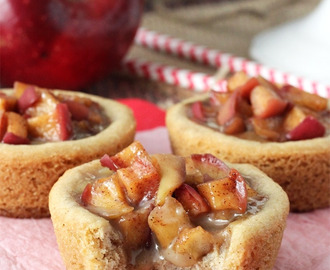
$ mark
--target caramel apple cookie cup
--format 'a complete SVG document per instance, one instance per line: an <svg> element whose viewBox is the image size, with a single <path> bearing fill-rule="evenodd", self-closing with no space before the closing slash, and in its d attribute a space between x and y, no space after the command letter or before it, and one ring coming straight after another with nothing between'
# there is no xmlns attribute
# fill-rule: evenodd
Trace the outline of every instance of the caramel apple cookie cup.
<svg viewBox="0 0 330 270"><path fill-rule="evenodd" d="M158 199L163 187L162 182L172 183L165 188L172 190L162 206L155 201L148 218L147 225L151 226L153 236L151 242L146 249L140 247L134 250L130 256L126 249L131 248L130 241L136 242L135 237L131 238L121 232L113 218L99 215L89 209L83 202L93 196L99 200L102 194L96 194L96 189L89 194L89 185L95 185L97 189L108 180L127 180L122 173L118 175L114 172L110 178L103 178L105 168L96 160L66 171L52 188L49 199L51 216L60 252L67 269L101 269L168 269L172 270L187 269L221 269L225 270L236 269L271 269L274 265L281 242L289 209L289 202L287 196L280 186L258 169L253 166L245 164L221 164L227 166L245 179L253 193L262 198L260 206L256 212L247 212L231 221L223 228L210 234L203 224L194 228L188 227L179 228L179 235L173 237L177 246L186 247L181 250L176 249L168 259L162 252L163 244L171 234L178 220L182 221L182 227L193 213L182 210L182 200L177 192L183 186L178 183L178 190L170 186L176 183L175 176L187 173L173 168L178 168L178 163L159 163L177 159L182 161L181 157L170 155L152 155L151 159L156 158L161 169L160 185L156 197ZM180 257L181 252L189 252L185 248L192 249L197 245L192 246L180 236L185 233L185 229L198 229L189 235L201 240L208 248L206 253L197 248L197 252L202 252L203 256L198 259L194 264L186 266L183 261L192 257ZM204 173L212 175L217 183L223 179L217 179L223 174L213 167L222 162L212 159L215 163L206 165L201 164L201 168L207 168ZM140 220L136 215L129 228L125 227L125 231L139 233ZM105 208L108 197L101 200L105 205L98 205L100 212L114 210ZM137 256L141 252L147 252L146 258L141 261L136 257L132 260L132 255ZM204 239L204 235L213 239L217 239L214 247L210 249L211 242ZM117 221L124 222L129 214L124 213ZM130 213L138 214L141 209L140 205ZM200 161L204 158L208 159L210 155L197 155ZM168 216L173 205L180 205ZM190 177L185 176L185 181L197 175L189 173ZM165 247L165 252L173 248L171 244ZM159 247L155 247L155 236L158 240ZM198 247L204 246L199 242ZM215 210L214 214L221 213ZM136 265L138 260L141 264Z"/></svg>
<svg viewBox="0 0 330 270"><path fill-rule="evenodd" d="M290 202L291 211L307 211L319 208L328 207L330 204L330 136L298 141L274 142L261 142L250 140L246 140L219 132L213 129L195 122L188 117L189 105L196 101L202 101L208 99L208 94L188 99L175 105L168 110L166 118L166 123L168 130L172 148L174 153L180 155L188 155L195 152L210 153L221 159L236 163L249 163L259 168L280 185L287 192Z"/></svg>
<svg viewBox="0 0 330 270"><path fill-rule="evenodd" d="M100 132L95 135L88 137L82 139L24 145L16 145L0 143L0 215L11 217L24 218L39 218L49 216L48 201L49 191L53 185L66 170L81 164L100 157L104 153L114 154L130 144L134 139L136 123L131 110L125 106L115 101L88 94L76 92L58 90L53 92L56 94L64 94L70 96L77 96L90 99L100 105L105 115L109 118L110 124ZM4 89L0 91L7 94L12 93L12 89Z"/></svg>

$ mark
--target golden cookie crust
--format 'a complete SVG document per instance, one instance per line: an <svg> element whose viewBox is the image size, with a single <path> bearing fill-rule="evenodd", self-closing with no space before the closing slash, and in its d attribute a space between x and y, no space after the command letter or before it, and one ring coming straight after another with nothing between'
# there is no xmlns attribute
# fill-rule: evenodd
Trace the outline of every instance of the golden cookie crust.
<svg viewBox="0 0 330 270"><path fill-rule="evenodd" d="M168 110L166 118L166 123L168 130L172 148L174 153L180 155L188 155L195 152L204 153L210 153L221 159L236 163L249 163L259 168L280 185L287 192L290 202L291 211L307 211L319 208L328 207L330 204L330 136L301 141L281 142L282 143L272 142L262 143L255 141L244 140L233 136L229 136L193 122L187 116L187 104L197 100L207 99L207 95L202 95L184 101L175 105Z"/></svg>
<svg viewBox="0 0 330 270"><path fill-rule="evenodd" d="M89 98L102 106L105 114L109 117L111 124L101 132L93 136L78 140L65 141L61 142L51 142L35 145L12 145L0 143L0 215L11 217L26 218L32 217L37 218L49 216L48 201L49 190L62 174L68 169L100 157L105 153L112 155L118 152L130 144L134 139L136 123L132 111L125 106L115 101L88 94L77 92L59 90L53 92L71 95L76 95ZM6 89L1 91L9 94L12 90Z"/></svg>
<svg viewBox="0 0 330 270"><path fill-rule="evenodd" d="M108 269L118 270L125 269L136 269L132 266L128 266L123 247L123 241L120 235L111 225L109 221L92 213L80 205L80 196L86 184L92 180L91 173L101 169L100 161L96 160L67 171L52 188L49 201L51 216L60 252L67 269L103 270ZM220 249L215 250L207 255L197 264L191 267L181 268L164 260L144 269L168 269L172 270L187 269L202 269L209 270L220 269L224 270L241 269L272 269L280 246L289 210L289 202L286 194L279 185L274 182L262 172L253 166L245 164L227 164L231 167L235 167L243 176L249 176L251 186L268 199L260 212L243 219L233 222L225 229L226 240Z"/></svg>

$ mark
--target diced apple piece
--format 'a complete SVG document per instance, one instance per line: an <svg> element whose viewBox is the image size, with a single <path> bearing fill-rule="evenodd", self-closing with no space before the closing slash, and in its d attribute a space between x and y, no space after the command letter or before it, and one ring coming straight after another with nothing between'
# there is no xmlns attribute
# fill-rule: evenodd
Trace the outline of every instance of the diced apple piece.
<svg viewBox="0 0 330 270"><path fill-rule="evenodd" d="M216 180L211 181L197 185L197 188L199 192L206 200L213 210L225 210L229 209L234 210L240 213L244 213L246 211L247 203L247 194L246 185L244 180L236 170L232 169L228 177Z"/></svg>
<svg viewBox="0 0 330 270"><path fill-rule="evenodd" d="M228 99L220 108L217 115L217 121L219 125L223 125L230 120L236 115L237 111L237 105L238 101L239 93L238 91L234 91Z"/></svg>
<svg viewBox="0 0 330 270"><path fill-rule="evenodd" d="M210 176L213 179L218 179L226 177L230 171L230 168L222 161L211 154L193 154L192 153L191 158L196 168L201 171L201 174Z"/></svg>
<svg viewBox="0 0 330 270"><path fill-rule="evenodd" d="M117 174L113 174L109 177L100 179L94 182L92 186L88 185L86 187L82 194L81 200L87 206L89 210L102 216L109 219L113 219L118 218L125 214L133 211L134 207L130 206L127 201L124 192L121 187Z"/></svg>
<svg viewBox="0 0 330 270"><path fill-rule="evenodd" d="M244 119L246 119L253 116L253 112L251 104L250 104L248 99L240 98L238 98L238 102L237 107L238 115L239 115Z"/></svg>
<svg viewBox="0 0 330 270"><path fill-rule="evenodd" d="M250 78L244 85L242 85L236 89L239 91L241 97L249 99L252 91L255 87L259 85L259 82L257 78L253 77L254 78Z"/></svg>
<svg viewBox="0 0 330 270"><path fill-rule="evenodd" d="M233 134L237 134L245 131L246 128L245 125L243 118L239 116L235 116L227 122L225 123L223 132L226 134L232 135Z"/></svg>
<svg viewBox="0 0 330 270"><path fill-rule="evenodd" d="M117 171L118 168L116 166L111 158L108 154L105 154L101 157L100 162L103 167L106 167L113 171Z"/></svg>
<svg viewBox="0 0 330 270"><path fill-rule="evenodd" d="M191 107L192 115L195 119L200 121L204 121L205 117L204 116L203 110L203 106L201 101L197 101L193 103L192 103Z"/></svg>
<svg viewBox="0 0 330 270"><path fill-rule="evenodd" d="M72 125L69 112L66 104L62 103L58 103L54 110L46 114L44 113L27 119L29 129L29 133L30 133L32 137L37 138L48 141L61 141L66 140L70 138L73 131L72 129Z"/></svg>
<svg viewBox="0 0 330 270"><path fill-rule="evenodd" d="M7 130L7 117L5 111L0 110L0 141L2 141L3 137Z"/></svg>
<svg viewBox="0 0 330 270"><path fill-rule="evenodd" d="M12 96L8 96L4 94L0 96L0 111L14 111L17 103L17 99L16 98Z"/></svg>
<svg viewBox="0 0 330 270"><path fill-rule="evenodd" d="M42 114L38 116L32 117L27 119L28 124L28 128L30 136L34 138L46 141L60 141L59 132L59 125L53 112L48 114Z"/></svg>
<svg viewBox="0 0 330 270"><path fill-rule="evenodd" d="M18 99L18 109L21 114L25 113L25 112L28 108L36 103L40 98L40 93L37 92L34 86L30 85L32 86L27 86L23 92Z"/></svg>
<svg viewBox="0 0 330 270"><path fill-rule="evenodd" d="M253 127L255 133L262 138L264 138L271 141L278 141L280 138L280 133L278 132L280 123L281 123L279 118L273 118L275 117L262 119L263 118L251 117L250 121Z"/></svg>
<svg viewBox="0 0 330 270"><path fill-rule="evenodd" d="M174 191L184 183L185 179L185 158L168 154L155 154L153 157L157 160L160 167L160 177L161 177L159 186L156 197L156 205L163 205L166 197L171 196Z"/></svg>
<svg viewBox="0 0 330 270"><path fill-rule="evenodd" d="M132 143L127 147L115 155L111 157L111 158L115 165L119 168L125 168L129 166L135 162L136 160L140 160L146 162L146 164L152 163L153 161L140 142L136 141Z"/></svg>
<svg viewBox="0 0 330 270"><path fill-rule="evenodd" d="M259 85L269 89L275 92L280 96L282 97L281 92L277 84L273 83L270 81L261 76L257 76L257 79L259 83Z"/></svg>
<svg viewBox="0 0 330 270"><path fill-rule="evenodd" d="M298 106L293 106L293 107L286 115L283 123L283 127L286 132L288 132L292 130L296 127L305 119L306 115Z"/></svg>
<svg viewBox="0 0 330 270"><path fill-rule="evenodd" d="M288 140L305 140L314 138L321 137L324 135L326 130L324 126L315 118L311 116L307 116L299 125L289 132L286 136Z"/></svg>
<svg viewBox="0 0 330 270"><path fill-rule="evenodd" d="M239 87L243 85L249 80L249 76L244 72L242 71L241 71L234 73L227 81L227 85L228 91L233 91L237 89Z"/></svg>
<svg viewBox="0 0 330 270"><path fill-rule="evenodd" d="M276 92L275 92L270 89L263 86L257 86L252 90L250 98L251 103L254 116L261 118L266 118L278 115L282 113L285 109L287 105L287 102L283 100L278 96Z"/></svg>
<svg viewBox="0 0 330 270"><path fill-rule="evenodd" d="M199 169L197 169L191 157L187 157L185 158L186 172L185 183L195 186L200 183L203 183L204 181L204 177L202 173Z"/></svg>
<svg viewBox="0 0 330 270"><path fill-rule="evenodd" d="M138 159L129 167L117 170L120 180L126 190L126 193L129 199L132 204L137 205L144 199L150 200L154 198L157 192L159 186L160 178L160 174L150 161L145 159Z"/></svg>
<svg viewBox="0 0 330 270"><path fill-rule="evenodd" d="M217 106L218 105L223 105L229 98L231 94L230 92L219 92L212 90L210 92L210 101L213 105Z"/></svg>
<svg viewBox="0 0 330 270"><path fill-rule="evenodd" d="M145 208L141 208L123 215L118 219L116 223L123 236L125 245L129 250L134 250L145 247L150 239L151 235L151 231L148 225L148 216L151 211L151 207L147 207Z"/></svg>
<svg viewBox="0 0 330 270"><path fill-rule="evenodd" d="M72 116L72 119L75 120L79 121L88 119L89 112L89 108L85 105L73 100L68 100L66 101L65 101Z"/></svg>
<svg viewBox="0 0 330 270"><path fill-rule="evenodd" d="M4 136L2 141L7 144L18 144L16 145L23 144L30 144L30 142L28 138L21 137L16 135L15 134L10 132L6 132Z"/></svg>
<svg viewBox="0 0 330 270"><path fill-rule="evenodd" d="M201 226L198 226L193 228L184 228L179 234L173 246L174 251L180 254L188 254L196 262L213 249L214 241L212 234L203 229ZM191 266L192 264L188 263L190 264L185 266Z"/></svg>
<svg viewBox="0 0 330 270"><path fill-rule="evenodd" d="M20 114L13 112L6 112L7 120L7 132L12 133L19 137L23 138L27 138L28 134L28 127L26 119L21 116Z"/></svg>
<svg viewBox="0 0 330 270"><path fill-rule="evenodd" d="M298 105L304 106L311 109L315 111L321 111L326 109L328 105L328 101L327 99L320 96L303 91L295 87L289 85L285 85L280 89L284 96L291 102Z"/></svg>
<svg viewBox="0 0 330 270"><path fill-rule="evenodd" d="M68 108L67 104L63 103L58 103L55 110L55 116L59 124L59 136L60 140L64 141L69 139L71 136L73 132L73 129L71 119L71 115Z"/></svg>
<svg viewBox="0 0 330 270"><path fill-rule="evenodd" d="M40 97L37 102L30 106L25 110L25 114L29 116L29 117L33 117L38 116L42 114L46 114L55 111L57 104L60 103L56 97L48 90L41 88L35 87L37 94L41 96Z"/></svg>
<svg viewBox="0 0 330 270"><path fill-rule="evenodd" d="M14 92L14 96L18 99L19 99L26 89L27 88L33 85L29 84L27 84L22 82L16 81L15 80L13 87Z"/></svg>
<svg viewBox="0 0 330 270"><path fill-rule="evenodd" d="M81 196L81 200L84 206L88 206L90 204L92 197L92 191L93 185L90 183L88 183L85 187L83 191Z"/></svg>
<svg viewBox="0 0 330 270"><path fill-rule="evenodd" d="M162 248L167 248L178 235L180 230L184 228L188 228L192 227L190 220L188 215L182 206L175 198L171 197L167 197L164 204L161 206L156 206L151 212L148 218L148 223L150 228L156 237L159 243Z"/></svg>
<svg viewBox="0 0 330 270"><path fill-rule="evenodd" d="M210 207L209 206L202 196L193 188L187 184L183 183L179 188L175 190L175 198L182 204L183 208L187 211L189 215L193 216L197 216L201 214L206 213L210 211Z"/></svg>

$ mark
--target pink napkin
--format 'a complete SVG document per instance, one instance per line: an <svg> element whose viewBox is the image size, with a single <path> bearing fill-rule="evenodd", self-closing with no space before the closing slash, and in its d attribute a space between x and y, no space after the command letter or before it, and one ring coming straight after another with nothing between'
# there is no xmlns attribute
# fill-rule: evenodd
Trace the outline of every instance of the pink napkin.
<svg viewBox="0 0 330 270"><path fill-rule="evenodd" d="M16 219L0 217L0 270L42 270L46 269L51 270L65 270L58 249L51 221L50 219ZM290 214L288 220L281 247L274 269L279 270L307 270L311 269L320 270L328 270L330 263L330 208L302 214ZM133 109L137 122L137 131L136 139L140 141L150 153L170 153L171 149L166 128L164 126L164 122L165 112L161 110L153 104L139 99L126 99L121 101Z"/></svg>

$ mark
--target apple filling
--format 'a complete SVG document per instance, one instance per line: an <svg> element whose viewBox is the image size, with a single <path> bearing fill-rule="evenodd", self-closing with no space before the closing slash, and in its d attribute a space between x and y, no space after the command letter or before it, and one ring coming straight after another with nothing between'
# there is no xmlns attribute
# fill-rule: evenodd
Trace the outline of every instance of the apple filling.
<svg viewBox="0 0 330 270"><path fill-rule="evenodd" d="M255 214L262 209L266 199L249 186L247 177L243 177L237 170L230 168L220 160L210 154L195 154L185 158L168 154L161 154L149 155L139 142L135 142L114 156L104 155L100 160L103 169L86 176L89 181L79 199L83 206L90 211L107 219L121 234L129 263L137 267L142 267L150 265L159 260L165 260L179 267L185 267L192 266L213 250L222 246L226 240L225 228L231 222Z"/></svg>
<svg viewBox="0 0 330 270"><path fill-rule="evenodd" d="M327 99L314 94L308 93L289 85L279 86L275 85L261 77L248 77L244 72L238 72L228 79L227 88L228 91L223 93L211 91L209 98L203 101L197 101L189 105L190 108L188 114L190 119L226 134L236 136L243 139L261 141L273 141L278 142L304 140L330 135L330 111Z"/></svg>
<svg viewBox="0 0 330 270"><path fill-rule="evenodd" d="M102 108L95 102L88 98L60 93L55 94L50 90L31 85L15 82L12 96L0 91L0 142L10 144L34 144L53 141L76 140L97 134L109 125L109 120L102 111Z"/></svg>

